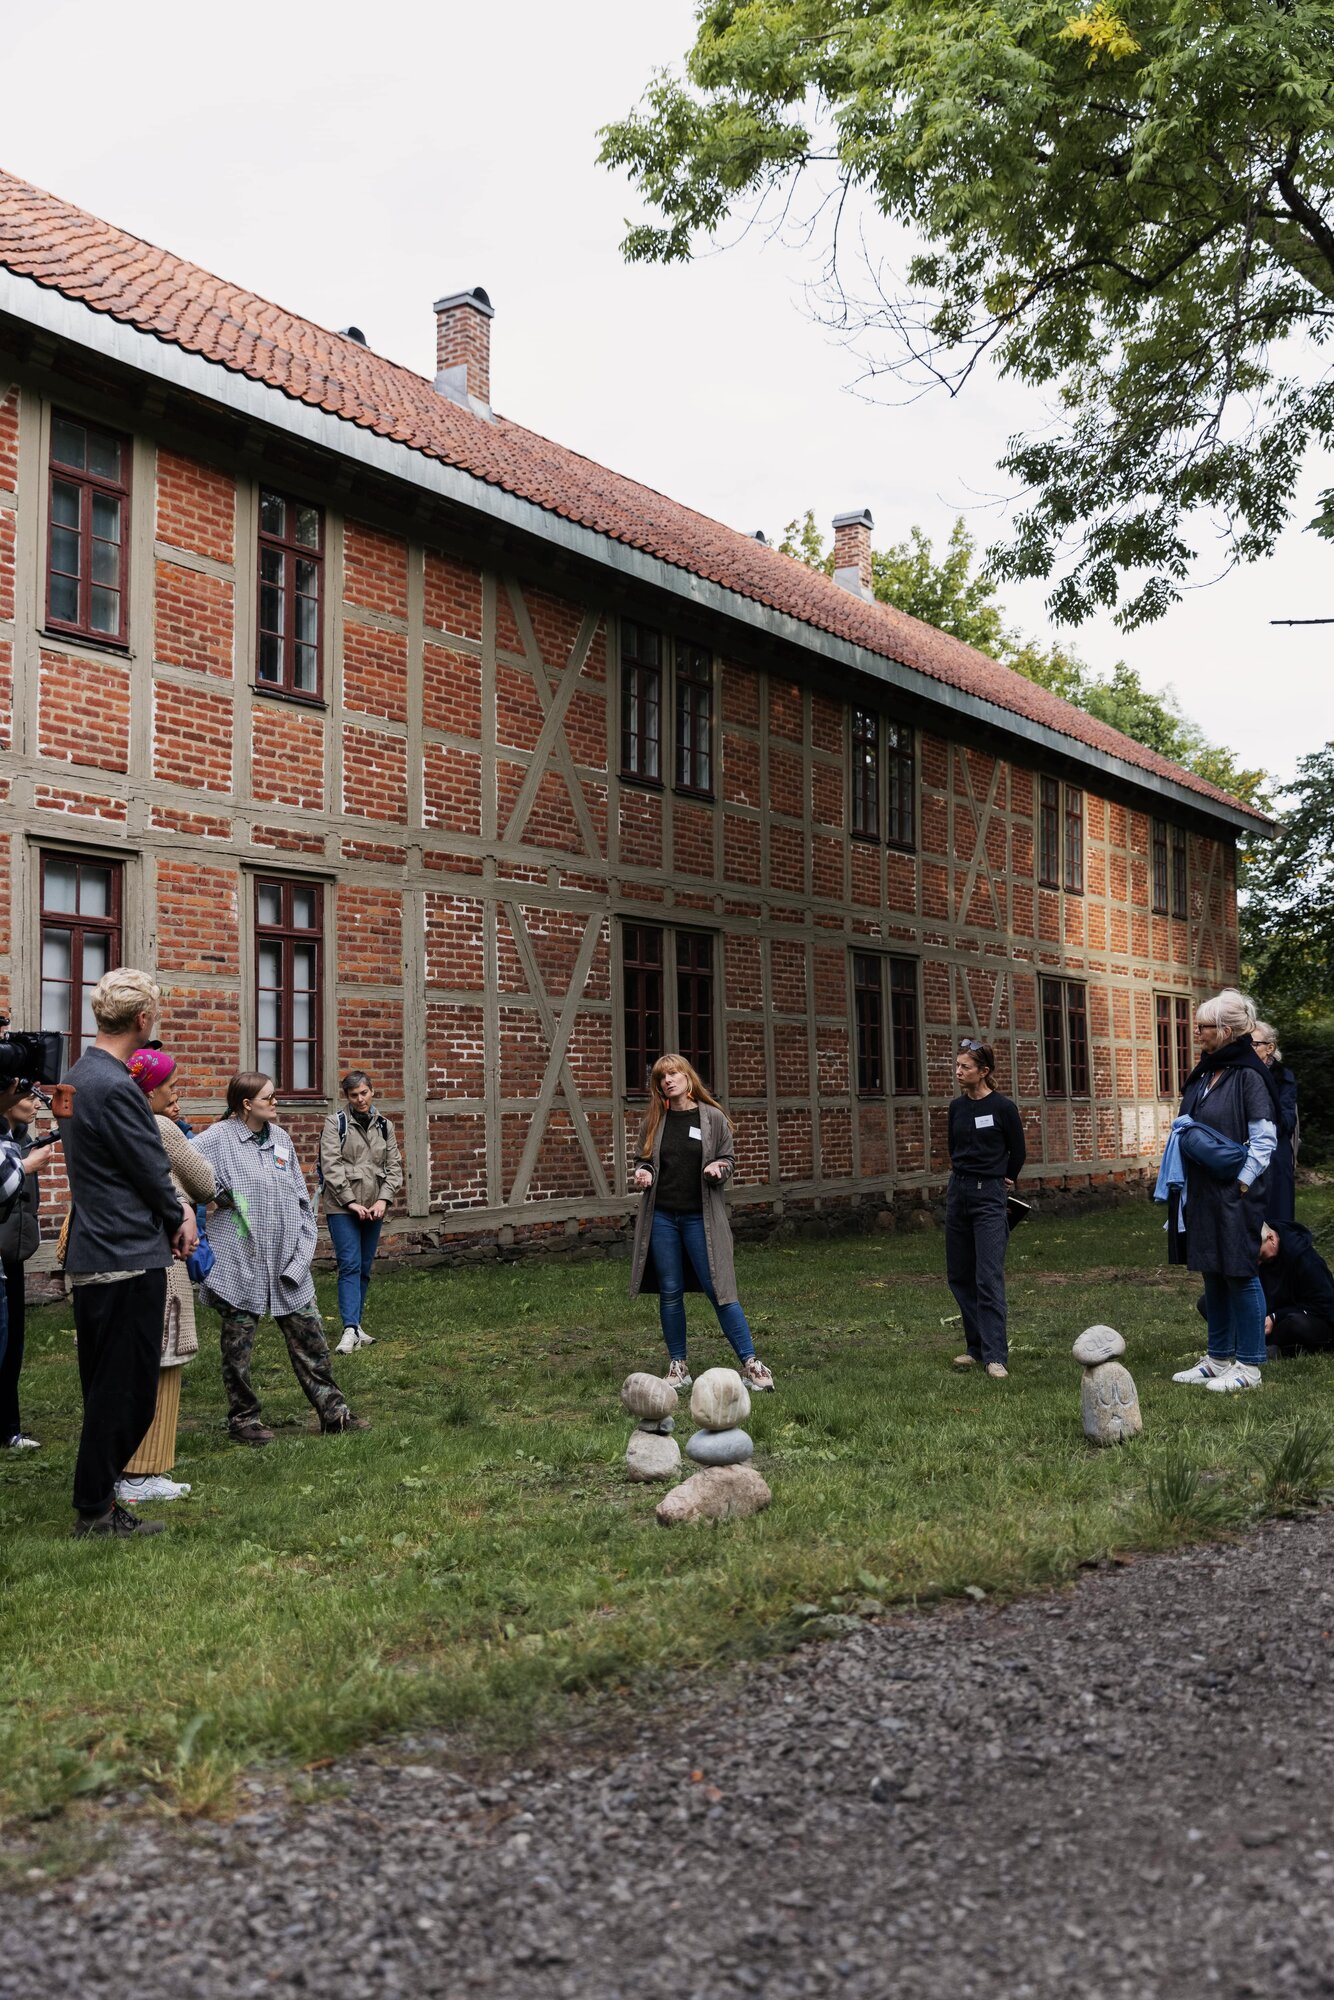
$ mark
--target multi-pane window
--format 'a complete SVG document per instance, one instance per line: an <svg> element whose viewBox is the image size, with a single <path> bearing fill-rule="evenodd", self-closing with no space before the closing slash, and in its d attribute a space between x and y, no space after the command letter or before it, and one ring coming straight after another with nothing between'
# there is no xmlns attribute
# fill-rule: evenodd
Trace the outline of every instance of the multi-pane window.
<svg viewBox="0 0 1334 2000"><path fill-rule="evenodd" d="M621 624L621 776L656 783L661 782L662 638L657 631L627 620Z"/></svg>
<svg viewBox="0 0 1334 2000"><path fill-rule="evenodd" d="M1155 1037L1158 1092L1165 1097L1179 1096L1192 1067L1191 1005L1186 997L1155 995Z"/></svg>
<svg viewBox="0 0 1334 2000"><path fill-rule="evenodd" d="M707 933L685 930L671 931L655 925L625 924L621 931L625 1060L624 1081L627 1094L644 1095L653 1063L670 1047L690 1062L704 1082L712 1084L715 1066L715 1007L713 938ZM669 966L676 976L668 981Z"/></svg>
<svg viewBox="0 0 1334 2000"><path fill-rule="evenodd" d="M894 1094L916 1094L920 1089L920 1042L916 961L894 956L886 959L876 954L853 953L854 1034L857 1089L859 1096L882 1096L886 1093L885 1004L885 978L888 971L889 1074Z"/></svg>
<svg viewBox="0 0 1334 2000"><path fill-rule="evenodd" d="M676 785L681 790L711 797L713 788L712 742L713 708L713 680L711 655L704 649L679 640L676 646Z"/></svg>
<svg viewBox="0 0 1334 2000"><path fill-rule="evenodd" d="M1184 830L1174 826L1171 832L1172 915L1176 918L1186 918L1189 909L1188 888L1187 837Z"/></svg>
<svg viewBox="0 0 1334 2000"><path fill-rule="evenodd" d="M1084 796L1081 788L1067 785L1065 789L1065 830L1064 887L1068 892L1082 894L1084 887Z"/></svg>
<svg viewBox="0 0 1334 2000"><path fill-rule="evenodd" d="M1045 1092L1050 1097L1087 1097L1089 1093L1089 1054L1086 989L1083 983L1044 978L1041 982L1041 1021Z"/></svg>
<svg viewBox="0 0 1334 2000"><path fill-rule="evenodd" d="M887 720L885 727L885 754L887 797L886 840L889 845L910 850L915 845L914 778L913 733L910 726Z"/></svg>
<svg viewBox="0 0 1334 2000"><path fill-rule="evenodd" d="M1177 997L1174 1001L1178 1092L1183 1090L1187 1078L1193 1067L1192 1014L1190 1001L1184 997Z"/></svg>
<svg viewBox="0 0 1334 2000"><path fill-rule="evenodd" d="M1165 821L1156 819L1151 822L1151 906L1155 914L1167 914L1169 903L1169 864L1168 831Z"/></svg>
<svg viewBox="0 0 1334 2000"><path fill-rule="evenodd" d="M879 717L873 710L853 709L851 719L851 830L854 836L878 840L880 833L880 740Z"/></svg>
<svg viewBox="0 0 1334 2000"><path fill-rule="evenodd" d="M885 1089L883 961L878 955L853 953L853 985L855 1052L857 1091L860 1096L883 1096Z"/></svg>
<svg viewBox="0 0 1334 2000"><path fill-rule="evenodd" d="M122 864L45 853L41 857L41 973L40 1024L43 1031L54 1031L65 1035L67 1061L73 1063L98 1032L88 999L99 979L121 961Z"/></svg>
<svg viewBox="0 0 1334 2000"><path fill-rule="evenodd" d="M321 1088L322 886L293 878L259 878L255 886L257 1068L272 1076L280 1092L316 1092Z"/></svg>
<svg viewBox="0 0 1334 2000"><path fill-rule="evenodd" d="M1060 879L1060 841L1059 784L1054 778L1041 777L1039 783L1039 883L1045 886L1058 887Z"/></svg>
<svg viewBox="0 0 1334 2000"><path fill-rule="evenodd" d="M47 622L51 628L120 645L127 641L127 561L130 445L127 439L57 413L52 421L48 541Z"/></svg>
<svg viewBox="0 0 1334 2000"><path fill-rule="evenodd" d="M319 507L261 488L259 512L259 575L257 685L294 696L318 699L321 692L321 610L323 562L323 513Z"/></svg>

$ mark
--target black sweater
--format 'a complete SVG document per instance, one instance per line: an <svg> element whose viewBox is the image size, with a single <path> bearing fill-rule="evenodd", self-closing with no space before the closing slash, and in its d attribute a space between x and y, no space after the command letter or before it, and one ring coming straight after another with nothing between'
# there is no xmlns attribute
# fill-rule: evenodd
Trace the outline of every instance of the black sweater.
<svg viewBox="0 0 1334 2000"><path fill-rule="evenodd" d="M950 1103L948 1132L951 1163L955 1172L967 1177L1018 1179L1026 1160L1026 1142L1018 1109L1010 1098L994 1090L977 1100L960 1093Z"/></svg>
<svg viewBox="0 0 1334 2000"><path fill-rule="evenodd" d="M1334 1276L1314 1245L1311 1231L1305 1225L1281 1221L1271 1224L1279 1236L1280 1248L1273 1260L1261 1263L1259 1272L1268 1310L1272 1314L1287 1309L1307 1310L1334 1321Z"/></svg>
<svg viewBox="0 0 1334 2000"><path fill-rule="evenodd" d="M703 1151L700 1112L697 1108L689 1111L670 1110L665 1113L659 1156L655 1206L665 1212L695 1214L702 1213L702 1177Z"/></svg>

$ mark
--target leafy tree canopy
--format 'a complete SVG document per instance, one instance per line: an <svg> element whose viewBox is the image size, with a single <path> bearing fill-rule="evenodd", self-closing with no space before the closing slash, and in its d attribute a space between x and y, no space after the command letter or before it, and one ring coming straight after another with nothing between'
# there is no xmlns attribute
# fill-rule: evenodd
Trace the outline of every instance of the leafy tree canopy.
<svg viewBox="0 0 1334 2000"><path fill-rule="evenodd" d="M1056 577L1049 609L1068 624L1111 606L1127 629L1160 615L1177 598L1207 519L1227 561L1265 556L1288 518L1304 452L1334 442L1334 382L1322 354L1334 317L1334 5L1331 0L703 0L683 79L659 73L636 112L602 132L602 160L627 172L658 219L632 226L623 246L630 259L680 260L737 214L795 217L828 254L827 275L845 324L870 337L869 365L957 391L981 358L1047 395L1053 419L1037 436L1014 439L1000 463L1025 491L1010 543L989 565L1004 578ZM901 284L884 278L873 227L876 213L920 244ZM845 239L866 235L871 210L864 304L857 304ZM1334 495L1320 518L1334 532Z"/></svg>
<svg viewBox="0 0 1334 2000"><path fill-rule="evenodd" d="M1197 725L1181 713L1170 691L1160 694L1146 687L1134 667L1118 661L1107 678L1097 677L1075 653L1059 645L1046 646L1011 629L996 598L997 580L982 563L975 566L977 547L962 518L955 520L943 555L937 559L932 541L918 526L911 527L907 540L872 553L872 587L876 598L961 639L1260 810L1267 809L1271 780L1263 770L1243 768L1231 750L1210 744ZM788 523L779 545L780 550L832 575L833 558L811 511Z"/></svg>
<svg viewBox="0 0 1334 2000"><path fill-rule="evenodd" d="M1241 914L1242 940L1248 975L1266 1007L1294 1030L1327 1024L1334 1015L1334 741L1299 760L1294 781L1284 792L1285 810L1276 836L1248 860Z"/></svg>

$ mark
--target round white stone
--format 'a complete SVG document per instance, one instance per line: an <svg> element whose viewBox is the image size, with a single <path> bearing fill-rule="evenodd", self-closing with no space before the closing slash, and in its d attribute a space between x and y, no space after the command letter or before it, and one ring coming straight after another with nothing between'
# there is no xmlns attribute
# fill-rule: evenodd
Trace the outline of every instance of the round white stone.
<svg viewBox="0 0 1334 2000"><path fill-rule="evenodd" d="M1072 1354L1077 1361L1086 1366L1091 1366L1117 1358L1127 1350L1124 1338L1112 1327L1100 1324L1086 1328L1073 1345Z"/></svg>
<svg viewBox="0 0 1334 2000"><path fill-rule="evenodd" d="M678 1399L676 1389L663 1379L644 1372L636 1372L627 1377L620 1392L620 1400L625 1411L637 1418L659 1420L672 1414L677 1409Z"/></svg>
<svg viewBox="0 0 1334 2000"><path fill-rule="evenodd" d="M715 1367L705 1372L695 1381L690 1404L691 1413L697 1423L707 1430L718 1431L730 1429L744 1422L750 1413L751 1404L748 1390L738 1371Z"/></svg>
<svg viewBox="0 0 1334 2000"><path fill-rule="evenodd" d="M681 1454L679 1446L673 1437L637 1430L630 1437L625 1457L627 1475L630 1480L643 1483L671 1479L681 1466Z"/></svg>

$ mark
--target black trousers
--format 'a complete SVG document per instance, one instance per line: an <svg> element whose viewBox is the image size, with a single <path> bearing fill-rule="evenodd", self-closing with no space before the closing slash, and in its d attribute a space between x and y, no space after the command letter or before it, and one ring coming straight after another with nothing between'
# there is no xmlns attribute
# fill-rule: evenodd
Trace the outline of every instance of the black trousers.
<svg viewBox="0 0 1334 2000"><path fill-rule="evenodd" d="M18 1383L23 1361L25 1332L25 1272L23 1263L4 1261L3 1271L8 1313L8 1342L0 1362L0 1445L22 1433L18 1400Z"/></svg>
<svg viewBox="0 0 1334 2000"><path fill-rule="evenodd" d="M73 1504L81 1514L101 1514L113 1504L116 1481L148 1431L155 1411L166 1294L166 1271L162 1268L114 1283L72 1287L84 1419L74 1474Z"/></svg>
<svg viewBox="0 0 1334 2000"><path fill-rule="evenodd" d="M952 1174L948 1188L946 1214L946 1251L948 1284L961 1312L968 1353L984 1364L1008 1362L1007 1317L1004 1265L1008 1241L1007 1190L1003 1178L978 1178Z"/></svg>
<svg viewBox="0 0 1334 2000"><path fill-rule="evenodd" d="M1282 1308L1274 1314L1269 1339L1280 1355L1286 1357L1306 1352L1322 1352L1334 1348L1334 1321L1319 1312L1296 1308Z"/></svg>

